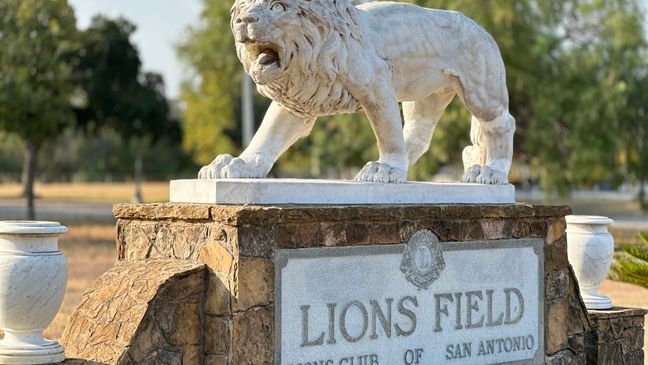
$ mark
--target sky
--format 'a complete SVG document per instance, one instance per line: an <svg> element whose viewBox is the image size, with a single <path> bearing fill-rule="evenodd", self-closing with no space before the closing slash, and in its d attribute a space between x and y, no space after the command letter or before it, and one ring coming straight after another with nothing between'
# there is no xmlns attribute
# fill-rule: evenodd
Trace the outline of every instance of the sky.
<svg viewBox="0 0 648 365"><path fill-rule="evenodd" d="M171 98L178 98L180 91L180 87L183 77L184 69L176 54L174 45L180 41L185 33L186 26L197 24L202 6L201 0L69 0L70 4L75 8L78 24L81 29L85 29L90 23L92 17L99 13L112 17L123 16L138 26L133 40L140 52L144 70L161 73L165 78L167 96ZM644 7L648 10L648 0L642 0Z"/></svg>
<svg viewBox="0 0 648 365"><path fill-rule="evenodd" d="M182 38L188 25L197 23L202 8L201 0L68 0L75 11L79 28L84 29L88 27L93 17L100 13L112 17L123 16L137 26L133 39L140 53L144 71L161 73L165 80L167 97L178 98L184 69L175 52L175 46Z"/></svg>

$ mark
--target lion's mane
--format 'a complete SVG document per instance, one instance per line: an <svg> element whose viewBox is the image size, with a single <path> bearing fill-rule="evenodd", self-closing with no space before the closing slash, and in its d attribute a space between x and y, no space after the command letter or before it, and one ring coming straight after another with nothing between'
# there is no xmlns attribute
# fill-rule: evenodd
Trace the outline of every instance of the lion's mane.
<svg viewBox="0 0 648 365"><path fill-rule="evenodd" d="M348 74L349 48L365 42L364 31L356 9L349 0L300 0L295 2L299 8L299 16L294 19L301 31L291 32L288 37L281 40L285 59L281 62L290 62L284 75L270 84L258 86L259 91L264 95L278 102L296 114L306 117L314 117L343 104L354 104L347 110L352 112L358 110L357 103L353 98L339 83L339 76ZM237 44L237 52L247 71L250 64L244 44ZM336 99L338 93L340 97Z"/></svg>

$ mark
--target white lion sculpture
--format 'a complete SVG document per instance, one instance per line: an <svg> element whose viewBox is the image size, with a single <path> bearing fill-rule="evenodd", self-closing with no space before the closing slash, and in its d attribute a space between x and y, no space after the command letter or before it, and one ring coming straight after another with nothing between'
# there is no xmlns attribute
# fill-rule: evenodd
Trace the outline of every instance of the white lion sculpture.
<svg viewBox="0 0 648 365"><path fill-rule="evenodd" d="M236 0L232 10L231 26L235 37L237 53L246 71L256 83L260 93L273 100L258 131L250 144L240 156L221 155L200 171L199 178L264 178L281 154L300 138L309 134L318 116L364 111L376 135L379 151L379 160L367 163L355 178L359 181L393 183L406 182L408 169L429 149L434 128L442 113L457 94L472 114L471 145L464 149L465 182L492 184L507 184L512 157L515 120L510 114L504 66L497 44L484 29L460 13L422 8L411 4L383 2L366 3L356 7L347 0ZM402 102L404 126L401 119L398 102Z"/></svg>

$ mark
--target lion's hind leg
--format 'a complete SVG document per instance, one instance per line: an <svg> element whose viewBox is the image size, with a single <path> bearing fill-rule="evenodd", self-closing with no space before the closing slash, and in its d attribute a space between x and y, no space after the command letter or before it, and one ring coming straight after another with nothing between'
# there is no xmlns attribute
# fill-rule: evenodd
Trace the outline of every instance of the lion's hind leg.
<svg viewBox="0 0 648 365"><path fill-rule="evenodd" d="M403 133L410 166L414 165L420 158L429 149L434 130L442 114L454 97L455 93L447 94L436 94L420 101L408 102L403 102L404 128Z"/></svg>
<svg viewBox="0 0 648 365"><path fill-rule="evenodd" d="M506 111L496 118L490 121L483 121L473 116L471 131L471 138L473 145L465 148L463 155L464 165L465 171L463 181L470 183L491 184L502 185L508 183L508 175L511 167L513 152L513 142L515 127L515 119Z"/></svg>
<svg viewBox="0 0 648 365"><path fill-rule="evenodd" d="M506 111L495 119L487 122L481 122L485 144L486 160L481 172L477 180L478 183L503 185L508 183L508 176L511 166L513 154L513 147L515 127L515 119Z"/></svg>
<svg viewBox="0 0 648 365"><path fill-rule="evenodd" d="M480 175L482 170L482 166L486 162L484 161L485 153L483 143L481 142L482 132L480 122L474 115L471 120L471 125L470 136L472 145L468 146L464 149L462 158L464 166L464 170L463 181L467 183L477 183L477 180Z"/></svg>
<svg viewBox="0 0 648 365"><path fill-rule="evenodd" d="M455 86L462 100L473 116L471 124L471 138L472 146L468 146L464 151L464 165L465 171L463 180L470 183L493 184L507 184L513 153L513 138L515 130L515 120L508 112L508 92L506 86L502 64L501 70L495 69L484 73L484 75L491 75L491 78L485 78L480 75L471 78L454 75L456 81Z"/></svg>

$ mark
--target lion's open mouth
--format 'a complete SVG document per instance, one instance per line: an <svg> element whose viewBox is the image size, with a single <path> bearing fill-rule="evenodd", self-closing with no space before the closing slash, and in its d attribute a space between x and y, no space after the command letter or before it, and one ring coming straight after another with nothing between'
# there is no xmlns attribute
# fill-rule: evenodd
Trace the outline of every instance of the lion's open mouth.
<svg viewBox="0 0 648 365"><path fill-rule="evenodd" d="M250 59L257 63L261 66L269 66L275 64L279 67L281 66L278 47L276 45L269 43L250 43L246 45L246 46Z"/></svg>
<svg viewBox="0 0 648 365"><path fill-rule="evenodd" d="M257 84L266 84L272 82L282 75L285 70L282 60L282 49L275 43L248 40L250 41L244 43L248 61L250 62L248 71Z"/></svg>
<svg viewBox="0 0 648 365"><path fill-rule="evenodd" d="M258 62L262 65L268 65L279 61L279 57L276 51L275 51L271 49L266 49L260 54L258 58Z"/></svg>

